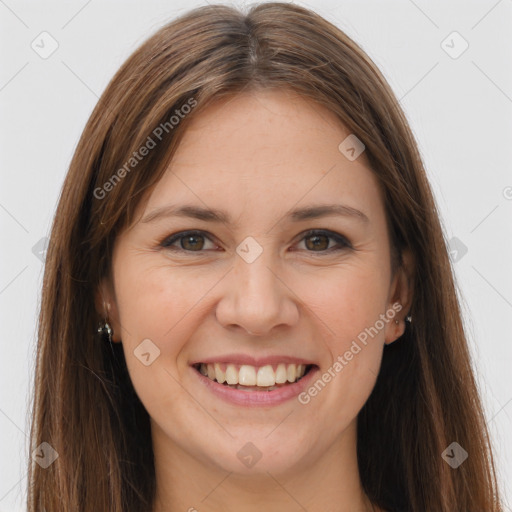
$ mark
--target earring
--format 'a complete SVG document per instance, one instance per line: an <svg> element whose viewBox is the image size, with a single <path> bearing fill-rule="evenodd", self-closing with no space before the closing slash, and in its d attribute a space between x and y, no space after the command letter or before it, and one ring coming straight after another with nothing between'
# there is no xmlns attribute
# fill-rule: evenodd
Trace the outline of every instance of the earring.
<svg viewBox="0 0 512 512"><path fill-rule="evenodd" d="M110 325L106 320L105 323L99 322L98 328L97 331L100 336L102 336L106 335L108 338L109 343L112 344L112 337L113 331Z"/></svg>
<svg viewBox="0 0 512 512"><path fill-rule="evenodd" d="M405 322L412 323L412 317L413 316L409 315L405 317ZM399 325L399 320L397 319L395 319L395 324Z"/></svg>

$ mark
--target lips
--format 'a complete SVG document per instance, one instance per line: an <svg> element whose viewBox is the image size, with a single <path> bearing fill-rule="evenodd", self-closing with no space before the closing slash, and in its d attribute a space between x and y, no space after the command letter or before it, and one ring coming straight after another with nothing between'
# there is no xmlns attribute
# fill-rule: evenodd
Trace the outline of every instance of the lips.
<svg viewBox="0 0 512 512"><path fill-rule="evenodd" d="M246 354L225 354L195 360L189 363L194 372L208 389L220 398L237 405L251 406L266 405L276 405L290 399L301 391L319 370L319 366L310 360L284 355L276 355L261 357L256 357Z"/></svg>
<svg viewBox="0 0 512 512"><path fill-rule="evenodd" d="M278 373L283 371L277 369L281 365L286 365L286 382L279 383L269 386L251 386L239 384L228 384L225 380L222 384L217 381L216 365L229 376L228 368L231 364L238 372L238 380L240 380L240 370L242 374L242 382L248 375L251 379L252 370L242 369L243 365L236 365L230 362L213 362L205 363L197 362L191 365L191 370L202 385L215 396L224 401L237 406L252 407L264 407L277 406L296 397L308 387L318 376L320 370L318 365L310 363L306 364L302 363L276 363L268 365L253 367L257 379L261 368L268 366L275 370L276 380L282 380L285 376L279 377ZM295 376L293 383L288 380L288 368L291 364L297 368L302 364L304 368L302 377ZM212 367L208 377L208 366ZM260 383L268 383L269 381L260 380ZM270 372L267 367L263 372ZM244 371L248 373L244 377Z"/></svg>
<svg viewBox="0 0 512 512"><path fill-rule="evenodd" d="M254 366L245 364L241 365L230 363L199 363L193 366L203 375L207 376L210 380L239 389L253 388L257 390L267 389L268 390L274 389L277 385L283 385L296 382L305 375L312 365L289 363L268 364L261 366Z"/></svg>
<svg viewBox="0 0 512 512"><path fill-rule="evenodd" d="M307 365L316 363L315 362L301 358L284 355L276 355L264 357L254 357L248 354L227 354L223 355L219 355L195 360L190 363L191 367L201 363L219 363L239 365L249 365L257 367L268 365L276 365L280 363L287 364L295 363L296 365L301 364Z"/></svg>

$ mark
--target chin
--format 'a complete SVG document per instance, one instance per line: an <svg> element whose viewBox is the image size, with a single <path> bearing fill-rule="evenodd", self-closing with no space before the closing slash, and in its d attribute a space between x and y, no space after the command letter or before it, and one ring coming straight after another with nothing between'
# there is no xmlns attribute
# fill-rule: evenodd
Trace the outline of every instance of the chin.
<svg viewBox="0 0 512 512"><path fill-rule="evenodd" d="M302 451L298 451L297 447L306 445L298 440L294 440L293 436L287 436L285 431L280 437L274 433L267 438L265 437L271 429L265 434L260 436L251 435L247 428L247 435L240 435L230 440L227 446L221 451L217 450L209 456L210 463L223 471L243 476L263 476L268 478L268 473L274 476L292 472L299 468L305 455ZM202 453L207 457L208 450Z"/></svg>

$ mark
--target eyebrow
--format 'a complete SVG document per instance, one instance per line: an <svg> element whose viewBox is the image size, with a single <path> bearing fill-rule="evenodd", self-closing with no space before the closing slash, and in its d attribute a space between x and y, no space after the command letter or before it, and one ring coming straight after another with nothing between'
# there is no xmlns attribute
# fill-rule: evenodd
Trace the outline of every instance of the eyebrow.
<svg viewBox="0 0 512 512"><path fill-rule="evenodd" d="M226 211L193 205L168 205L168 206L157 208L146 215L140 222L147 223L153 222L159 219L173 217L187 217L210 222L221 223L229 225L233 224L229 215ZM340 204L324 204L320 205L313 205L294 210L284 216L293 222L330 216L340 216L352 218L366 223L370 222L368 217L361 211L349 206Z"/></svg>

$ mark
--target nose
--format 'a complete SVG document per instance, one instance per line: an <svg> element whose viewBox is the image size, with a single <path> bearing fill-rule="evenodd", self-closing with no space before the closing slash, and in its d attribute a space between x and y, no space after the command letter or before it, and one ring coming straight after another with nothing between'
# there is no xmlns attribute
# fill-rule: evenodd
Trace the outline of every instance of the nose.
<svg viewBox="0 0 512 512"><path fill-rule="evenodd" d="M254 261L249 263L236 255L233 269L224 281L223 295L217 305L216 316L219 323L228 329L241 329L252 335L261 336L267 336L279 328L292 327L297 324L299 317L298 301L278 264L272 261L270 250L266 250Z"/></svg>

